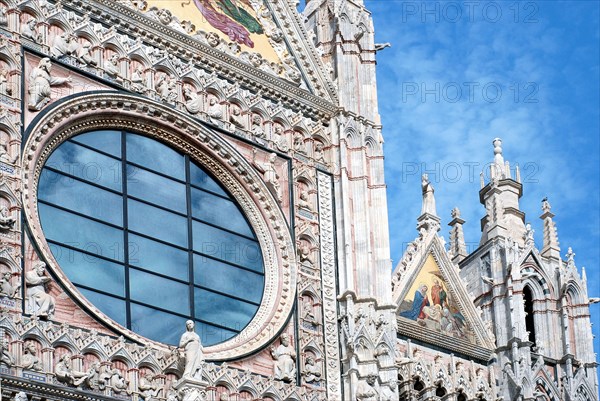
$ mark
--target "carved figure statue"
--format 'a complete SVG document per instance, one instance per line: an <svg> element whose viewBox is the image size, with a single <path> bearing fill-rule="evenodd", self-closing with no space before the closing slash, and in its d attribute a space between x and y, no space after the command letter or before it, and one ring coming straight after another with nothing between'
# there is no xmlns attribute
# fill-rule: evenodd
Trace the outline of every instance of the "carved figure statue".
<svg viewBox="0 0 600 401"><path fill-rule="evenodd" d="M0 162L9 163L10 163L10 159L6 144L2 143L0 143Z"/></svg>
<svg viewBox="0 0 600 401"><path fill-rule="evenodd" d="M293 149L297 152L306 154L306 147L304 141L304 137L301 133L296 131L293 136Z"/></svg>
<svg viewBox="0 0 600 401"><path fill-rule="evenodd" d="M208 45L214 48L218 47L220 43L220 39L219 35L214 32L210 32L206 34L206 41Z"/></svg>
<svg viewBox="0 0 600 401"><path fill-rule="evenodd" d="M147 372L141 376L138 386L139 391L143 396L145 401L154 401L158 396L162 390L155 382L155 377L151 373Z"/></svg>
<svg viewBox="0 0 600 401"><path fill-rule="evenodd" d="M196 114L200 112L202 104L201 103L201 99L199 95L193 90L189 87L185 87L183 92L183 96L185 101L185 107L187 111L191 114Z"/></svg>
<svg viewBox="0 0 600 401"><path fill-rule="evenodd" d="M28 401L27 395L25 392L21 391L21 392L16 393L13 399L15 401Z"/></svg>
<svg viewBox="0 0 600 401"><path fill-rule="evenodd" d="M437 215L436 211L436 207L434 195L434 189L428 178L428 174L422 174L422 191L423 199L421 215L426 214L426 213L432 215Z"/></svg>
<svg viewBox="0 0 600 401"><path fill-rule="evenodd" d="M261 117L257 114L252 115L252 127L251 129L252 135L258 138L265 139L266 135L262 125L262 121Z"/></svg>
<svg viewBox="0 0 600 401"><path fill-rule="evenodd" d="M81 48L76 42L76 47L74 51L75 56L82 64L86 65L97 66L97 61L92 57L90 49L91 49L91 45L89 42L85 42Z"/></svg>
<svg viewBox="0 0 600 401"><path fill-rule="evenodd" d="M309 211L312 211L312 207L309 200L309 196L306 190L304 190L304 189L300 191L299 196L298 205L301 209L305 209Z"/></svg>
<svg viewBox="0 0 600 401"><path fill-rule="evenodd" d="M280 338L281 344L276 348L272 346L270 350L272 357L275 361L274 378L286 382L291 382L295 379L296 371L296 367L295 363L296 359L296 355L294 347L290 345L290 340L288 335L284 333Z"/></svg>
<svg viewBox="0 0 600 401"><path fill-rule="evenodd" d="M194 323L191 319L186 322L186 332L182 334L179 344L179 348L183 348L185 356L185 366L182 378L197 379L201 379L204 359L203 354L203 349L200 338L194 331Z"/></svg>
<svg viewBox="0 0 600 401"><path fill-rule="evenodd" d="M316 323L316 319L314 314L313 311L313 304L309 297L303 302L304 318L305 320L311 323Z"/></svg>
<svg viewBox="0 0 600 401"><path fill-rule="evenodd" d="M170 389L167 394L166 401L179 401L180 399L179 395L178 394L175 390L171 389Z"/></svg>
<svg viewBox="0 0 600 401"><path fill-rule="evenodd" d="M223 112L221 106L215 97L211 97L209 101L209 106L207 110L207 115L210 117L211 121L218 120L222 120L223 116Z"/></svg>
<svg viewBox="0 0 600 401"><path fill-rule="evenodd" d="M312 268L314 264L311 254L311 250L308 244L304 242L298 250L298 253L301 264L305 266L310 267Z"/></svg>
<svg viewBox="0 0 600 401"><path fill-rule="evenodd" d="M16 221L16 219L11 216L10 213L9 209L5 206L3 206L0 210L0 230L9 230L13 228ZM0 160L2 160L1 156Z"/></svg>
<svg viewBox="0 0 600 401"><path fill-rule="evenodd" d="M108 375L103 371L102 367L99 362L94 362L91 366L87 373L87 377L85 381L86 384L89 388L102 391L106 388L107 382L109 379Z"/></svg>
<svg viewBox="0 0 600 401"><path fill-rule="evenodd" d="M109 59L105 66L104 65L104 70L109 77L110 78L118 81L122 80L122 77L119 66L119 57L117 54L113 54Z"/></svg>
<svg viewBox="0 0 600 401"><path fill-rule="evenodd" d="M13 366L14 364L14 359L9 350L9 342L7 338L3 338L0 342L1 351L0 352L0 365L3 364L9 367Z"/></svg>
<svg viewBox="0 0 600 401"><path fill-rule="evenodd" d="M20 284L18 282L14 287L11 283L12 274L10 271L3 273L0 277L0 296L5 296L10 298L14 298L18 292L20 288Z"/></svg>
<svg viewBox="0 0 600 401"><path fill-rule="evenodd" d="M145 77L144 71L142 66L138 65L134 70L131 77L131 89L135 92L142 93L146 90Z"/></svg>
<svg viewBox="0 0 600 401"><path fill-rule="evenodd" d="M7 19L8 11L6 7L7 6L1 5L0 8L0 26L7 26L8 24L8 17Z"/></svg>
<svg viewBox="0 0 600 401"><path fill-rule="evenodd" d="M318 142L315 145L314 153L314 157L317 162L326 163L324 151L324 146L322 143Z"/></svg>
<svg viewBox="0 0 600 401"><path fill-rule="evenodd" d="M163 73L159 78L156 84L156 90L162 100L173 103L177 99L176 84L173 78Z"/></svg>
<svg viewBox="0 0 600 401"><path fill-rule="evenodd" d="M263 179L266 184L276 197L279 202L283 201L282 200L282 195L280 186L279 181L279 176L277 172L275 162L277 158L277 153L270 153L267 163L258 163L255 159L257 151L256 149L253 149L253 164L258 171L263 174Z"/></svg>
<svg viewBox="0 0 600 401"><path fill-rule="evenodd" d="M21 32L22 36L36 43L40 44L43 42L43 38L42 34L37 32L37 19L33 18L23 25Z"/></svg>
<svg viewBox="0 0 600 401"><path fill-rule="evenodd" d="M284 133L283 127L279 126L281 125L276 125L273 132L273 141L278 149L283 152L287 152L289 149Z"/></svg>
<svg viewBox="0 0 600 401"><path fill-rule="evenodd" d="M70 34L64 33L65 34L57 35L53 40L51 51L51 55L56 58L60 58L66 56L74 54L73 50L77 48L72 44L77 41L74 36Z"/></svg>
<svg viewBox="0 0 600 401"><path fill-rule="evenodd" d="M356 391L356 399L359 401L377 401L378 394L374 387L373 387L378 377L374 375L370 375L364 380L359 380Z"/></svg>
<svg viewBox="0 0 600 401"><path fill-rule="evenodd" d="M55 365L55 375L57 380L61 383L72 386L78 387L82 385L86 380L88 376L87 373L75 371L72 367L71 362L71 355L67 353L63 355Z"/></svg>
<svg viewBox="0 0 600 401"><path fill-rule="evenodd" d="M8 95L8 96L12 95L12 90L13 89L8 86L8 70L5 69L0 67L0 95Z"/></svg>
<svg viewBox="0 0 600 401"><path fill-rule="evenodd" d="M27 289L27 293L29 308L33 309L33 314L37 316L51 318L54 313L55 307L55 301L54 297L47 293L47 288L51 278L45 275L45 270L46 264L43 262L38 262L33 267L33 269L25 274L25 281Z"/></svg>
<svg viewBox="0 0 600 401"><path fill-rule="evenodd" d="M120 393L127 390L129 383L122 375L119 369L114 368L106 373L111 376L108 381L109 385L115 393Z"/></svg>
<svg viewBox="0 0 600 401"><path fill-rule="evenodd" d="M60 85L71 82L71 77L62 78L52 77L51 74L52 65L49 58L44 58L39 61L38 67L34 68L29 79L29 89L28 87L29 100L28 109L32 111L40 111L51 99L51 87Z"/></svg>
<svg viewBox="0 0 600 401"><path fill-rule="evenodd" d="M315 360L312 356L308 356L305 363L303 374L306 383L317 383L321 380L322 372L321 368L315 364Z"/></svg>
<svg viewBox="0 0 600 401"><path fill-rule="evenodd" d="M23 355L21 359L21 364L23 368L36 371L42 371L43 368L40 360L37 356L37 347L31 342L29 342L24 345L23 351Z"/></svg>
<svg viewBox="0 0 600 401"><path fill-rule="evenodd" d="M245 128L245 124L240 108L236 106L232 106L231 112L229 120L233 127L244 129Z"/></svg>

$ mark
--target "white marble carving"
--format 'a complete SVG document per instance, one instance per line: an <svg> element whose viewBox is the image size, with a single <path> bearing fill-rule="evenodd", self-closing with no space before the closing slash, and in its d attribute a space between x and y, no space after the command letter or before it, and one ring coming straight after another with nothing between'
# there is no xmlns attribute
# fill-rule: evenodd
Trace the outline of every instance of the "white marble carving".
<svg viewBox="0 0 600 401"><path fill-rule="evenodd" d="M290 337L285 333L280 336L280 345L277 347L271 347L270 351L273 359L275 359L274 378L286 382L291 382L295 380L296 372L296 353L294 348L290 343Z"/></svg>
<svg viewBox="0 0 600 401"><path fill-rule="evenodd" d="M21 364L23 368L36 371L42 371L43 368L42 363L37 356L37 347L33 342L29 342L24 345L23 350L23 355L21 359Z"/></svg>
<svg viewBox="0 0 600 401"><path fill-rule="evenodd" d="M40 111L51 99L51 87L70 83L73 80L69 77L64 78L52 77L51 74L52 65L49 58L44 58L39 61L38 67L34 68L30 76L28 92L29 96L28 109L32 111Z"/></svg>
<svg viewBox="0 0 600 401"><path fill-rule="evenodd" d="M59 382L70 386L79 387L86 381L87 377L87 373L75 371L72 366L71 359L71 354L68 353L61 356L56 364L54 369L56 378Z"/></svg>
<svg viewBox="0 0 600 401"><path fill-rule="evenodd" d="M280 203L282 200L282 194L279 179L280 178L276 168L276 164L277 154L273 153L269 154L268 161L263 163L256 161L256 156L257 150L253 148L253 159L252 163L259 172L263 174L263 179L271 191L276 197L276 198Z"/></svg>
<svg viewBox="0 0 600 401"><path fill-rule="evenodd" d="M200 338L194 331L194 323L191 319L186 322L186 332L182 335L178 346L184 350L185 365L182 379L196 379L201 380L204 360L203 353L203 349Z"/></svg>
<svg viewBox="0 0 600 401"><path fill-rule="evenodd" d="M47 292L48 285L52 279L44 274L46 265L44 262L38 262L33 266L32 270L25 274L25 281L27 289L28 310L33 314L40 317L50 318L53 316L55 308L55 298Z"/></svg>

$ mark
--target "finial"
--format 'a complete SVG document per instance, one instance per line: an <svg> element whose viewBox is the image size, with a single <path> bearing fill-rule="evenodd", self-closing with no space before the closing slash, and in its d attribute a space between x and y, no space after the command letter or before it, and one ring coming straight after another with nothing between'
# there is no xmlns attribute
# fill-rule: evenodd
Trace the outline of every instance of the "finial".
<svg viewBox="0 0 600 401"><path fill-rule="evenodd" d="M566 255L565 255L567 258L567 268L571 268L571 269L575 268L575 263L574 258L576 254L573 252L571 247L569 247Z"/></svg>
<svg viewBox="0 0 600 401"><path fill-rule="evenodd" d="M454 207L451 212L451 215L453 219L455 219L460 218L461 214L461 213L458 207Z"/></svg>
<svg viewBox="0 0 600 401"><path fill-rule="evenodd" d="M500 138L496 138L493 140L494 152L494 161L495 163L500 165L504 165L504 162L502 154L502 141Z"/></svg>
<svg viewBox="0 0 600 401"><path fill-rule="evenodd" d="M549 213L551 209L551 206L549 202L547 197L544 197L542 200L542 211L545 213Z"/></svg>

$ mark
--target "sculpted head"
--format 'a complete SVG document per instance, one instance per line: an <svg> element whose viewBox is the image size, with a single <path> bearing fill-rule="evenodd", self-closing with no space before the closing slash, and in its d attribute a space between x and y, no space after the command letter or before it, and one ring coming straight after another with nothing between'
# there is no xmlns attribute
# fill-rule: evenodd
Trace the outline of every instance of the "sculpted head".
<svg viewBox="0 0 600 401"><path fill-rule="evenodd" d="M35 272L39 275L43 275L45 270L46 264L43 262L38 262L34 267Z"/></svg>
<svg viewBox="0 0 600 401"><path fill-rule="evenodd" d="M190 320L187 320L186 323L186 327L187 331L193 331L195 326L194 321Z"/></svg>

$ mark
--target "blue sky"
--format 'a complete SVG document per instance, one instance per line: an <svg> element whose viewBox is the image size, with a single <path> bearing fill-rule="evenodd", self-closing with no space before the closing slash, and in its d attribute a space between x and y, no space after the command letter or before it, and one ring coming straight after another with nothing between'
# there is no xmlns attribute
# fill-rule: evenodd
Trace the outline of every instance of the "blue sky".
<svg viewBox="0 0 600 401"><path fill-rule="evenodd" d="M478 199L479 173L493 158L492 138L502 137L505 159L521 167L524 191L520 206L535 230L535 239L540 249L542 240L541 199L547 195L554 211L562 255L572 246L578 268L586 266L589 296L600 297L600 168L599 1L443 2L364 0L373 14L377 42L390 42L393 46L378 53L378 86L385 147L392 258L395 267L407 243L416 237L415 224L421 206L420 174L427 170L436 190L437 211L443 222L443 234L447 239L451 209L458 205L465 220L466 241L474 250L480 238L479 221L485 211ZM592 305L596 352L600 354L600 304Z"/></svg>

